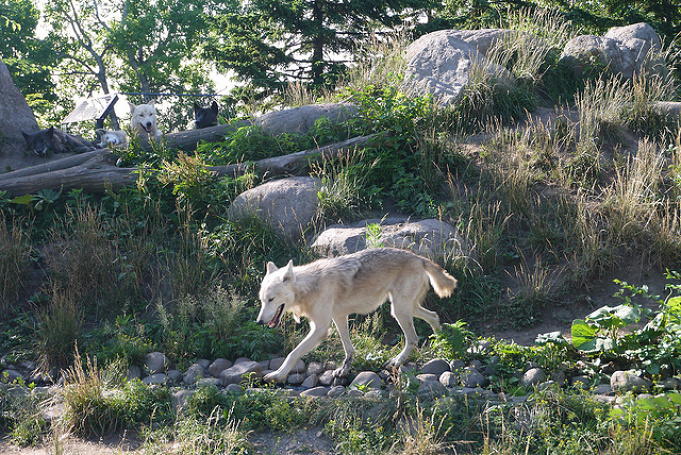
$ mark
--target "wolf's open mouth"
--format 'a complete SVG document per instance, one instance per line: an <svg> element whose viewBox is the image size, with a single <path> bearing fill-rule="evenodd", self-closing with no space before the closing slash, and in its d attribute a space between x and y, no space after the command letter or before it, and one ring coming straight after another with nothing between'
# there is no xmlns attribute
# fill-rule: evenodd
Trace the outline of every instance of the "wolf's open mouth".
<svg viewBox="0 0 681 455"><path fill-rule="evenodd" d="M275 328L279 324L281 316L282 316L284 307L286 305L282 304L281 304L277 310L276 314L275 315L272 320L267 325L271 328Z"/></svg>

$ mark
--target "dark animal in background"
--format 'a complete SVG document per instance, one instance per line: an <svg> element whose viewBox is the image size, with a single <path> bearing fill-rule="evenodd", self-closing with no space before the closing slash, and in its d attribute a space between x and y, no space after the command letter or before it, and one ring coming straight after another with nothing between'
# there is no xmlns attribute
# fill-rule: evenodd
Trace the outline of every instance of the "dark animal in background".
<svg viewBox="0 0 681 455"><path fill-rule="evenodd" d="M36 133L30 134L22 132L26 142L27 150L31 151L39 155L44 155L49 152L58 153L65 153L70 152L81 153L95 150L96 148L92 143L79 136L69 134L53 127L49 127L51 128L42 130Z"/></svg>
<svg viewBox="0 0 681 455"><path fill-rule="evenodd" d="M219 107L216 101L213 101L209 108L204 108L200 106L195 102L193 104L195 121L195 125L197 129L204 128L217 125L219 121L218 112Z"/></svg>

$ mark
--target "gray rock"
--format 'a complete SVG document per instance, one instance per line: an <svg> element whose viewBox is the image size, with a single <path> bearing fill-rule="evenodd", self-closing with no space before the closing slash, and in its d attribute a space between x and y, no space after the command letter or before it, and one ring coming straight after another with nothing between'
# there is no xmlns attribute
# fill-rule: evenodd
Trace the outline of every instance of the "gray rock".
<svg viewBox="0 0 681 455"><path fill-rule="evenodd" d="M361 372L354 378L349 387L351 390L365 387L371 389L381 388L383 386L383 382L380 377L376 373L369 371Z"/></svg>
<svg viewBox="0 0 681 455"><path fill-rule="evenodd" d="M591 35L584 35L573 38L566 45L561 56L560 62L571 66L580 74L595 64L605 67L628 80L645 68L655 71L658 66L662 64L661 58L653 55L655 51L659 52L661 48L661 40L653 28L643 22L623 27L615 27L611 29L602 37Z"/></svg>
<svg viewBox="0 0 681 455"><path fill-rule="evenodd" d="M316 218L319 202L317 194L321 186L321 180L310 177L293 177L271 181L244 192L237 196L228 209L227 214L230 220L254 217L259 218L263 223L285 238L298 241Z"/></svg>
<svg viewBox="0 0 681 455"><path fill-rule="evenodd" d="M309 363L307 367L306 373L308 376L313 374L318 376L322 374L325 370L325 367L319 362L314 361Z"/></svg>
<svg viewBox="0 0 681 455"><path fill-rule="evenodd" d="M301 392L300 395L302 397L309 398L313 398L326 397L329 393L331 389L328 387L321 386L319 387L314 387Z"/></svg>
<svg viewBox="0 0 681 455"><path fill-rule="evenodd" d="M434 374L418 374L417 376L416 374L416 379L421 383L434 381L438 381L439 377L438 375Z"/></svg>
<svg viewBox="0 0 681 455"><path fill-rule="evenodd" d="M172 369L174 370L168 370L166 373L168 380L171 384L179 384L183 379L183 375L181 371L176 369Z"/></svg>
<svg viewBox="0 0 681 455"><path fill-rule="evenodd" d="M420 370L420 374L434 374L439 377L443 373L450 370L450 366L448 362L442 359L433 359L422 366Z"/></svg>
<svg viewBox="0 0 681 455"><path fill-rule="evenodd" d="M305 373L307 369L305 364L303 360L299 360L290 371L290 374L303 374Z"/></svg>
<svg viewBox="0 0 681 455"><path fill-rule="evenodd" d="M252 361L241 361L243 362L236 363L231 367L221 372L219 377L222 385L227 386L231 384L239 384L250 377L257 379L263 377L262 368L259 363Z"/></svg>
<svg viewBox="0 0 681 455"><path fill-rule="evenodd" d="M546 373L542 369L538 368L531 368L523 374L520 380L520 385L524 387L531 387L536 386L546 381L547 377Z"/></svg>
<svg viewBox="0 0 681 455"><path fill-rule="evenodd" d="M459 377L460 382L463 386L467 388L484 387L488 385L488 381L486 377L479 372L474 368L470 367L466 367L461 373Z"/></svg>
<svg viewBox="0 0 681 455"><path fill-rule="evenodd" d="M4 383L11 384L18 380L23 378L22 374L18 371L13 369L5 369L7 370L3 370L1 376L0 380Z"/></svg>
<svg viewBox="0 0 681 455"><path fill-rule="evenodd" d="M439 382L445 386L449 388L454 387L459 384L458 374L450 371L446 371L441 374L439 378Z"/></svg>
<svg viewBox="0 0 681 455"><path fill-rule="evenodd" d="M446 259L474 256L474 252L470 250L466 241L453 226L436 219L429 219L413 222L405 221L401 219L374 220L381 226L381 235L380 242L382 246L409 250L438 262L442 262ZM332 225L319 234L311 246L313 250L323 256L334 256L352 253L366 249L367 221L346 225Z"/></svg>
<svg viewBox="0 0 681 455"><path fill-rule="evenodd" d="M318 119L324 116L333 123L344 123L350 118L358 115L358 110L355 105L348 103L330 103L328 104L321 104L307 105L275 112L271 112L263 115L255 120L254 124L260 127L267 133L271 135L288 134L293 134L297 133L304 134L308 133Z"/></svg>
<svg viewBox="0 0 681 455"><path fill-rule="evenodd" d="M153 352L146 355L144 359L144 370L147 375L151 375L164 372L171 367L171 362L163 353L159 352Z"/></svg>
<svg viewBox="0 0 681 455"><path fill-rule="evenodd" d="M616 371L611 375L610 385L613 391L620 391L624 392L631 391L641 392L650 389L652 384L647 380L630 371Z"/></svg>
<svg viewBox="0 0 681 455"><path fill-rule="evenodd" d="M229 395L241 395L245 393L245 388L238 384L229 384L223 389L222 393Z"/></svg>
<svg viewBox="0 0 681 455"><path fill-rule="evenodd" d="M422 399L433 400L437 398L445 396L447 393L447 388L438 381L428 381L420 384L417 390L417 395Z"/></svg>
<svg viewBox="0 0 681 455"><path fill-rule="evenodd" d="M476 65L482 66L485 57L478 51L475 44L471 44L462 39L458 30L440 30L423 36L409 45L405 53L405 60L407 64L404 79L404 90L420 95L431 94L442 105L452 104L458 101L465 87L469 84L471 66ZM500 80L508 77L508 73L505 69L493 64L486 64L484 67Z"/></svg>
<svg viewBox="0 0 681 455"><path fill-rule="evenodd" d="M337 398L346 394L347 390L345 387L341 386L335 386L329 389L328 396L331 398Z"/></svg>
<svg viewBox="0 0 681 455"><path fill-rule="evenodd" d="M126 377L129 380L137 379L141 379L142 377L142 371L140 367L136 365L131 365L128 369L128 371Z"/></svg>
<svg viewBox="0 0 681 455"><path fill-rule="evenodd" d="M612 395L613 393L612 387L608 384L600 384L592 390L592 394L593 393L597 395Z"/></svg>
<svg viewBox="0 0 681 455"><path fill-rule="evenodd" d="M290 385L297 386L301 384L305 379L305 374L296 373L288 375L287 380L286 382Z"/></svg>
<svg viewBox="0 0 681 455"><path fill-rule="evenodd" d="M193 385L200 379L205 378L205 371L204 367L197 363L192 365L191 365L183 376L184 383L189 386Z"/></svg>
<svg viewBox="0 0 681 455"><path fill-rule="evenodd" d="M211 365L211 361L207 359L200 359L195 362L199 365L205 370Z"/></svg>
<svg viewBox="0 0 681 455"><path fill-rule="evenodd" d="M150 375L142 379L142 382L147 385L166 385L168 381L166 374L162 373L156 373L151 375Z"/></svg>
<svg viewBox="0 0 681 455"><path fill-rule="evenodd" d="M313 373L305 377L304 381L302 382L301 387L308 389L310 389L316 387L319 381L318 375Z"/></svg>
<svg viewBox="0 0 681 455"><path fill-rule="evenodd" d="M449 365L450 369L450 371L454 372L465 369L466 364L461 360L456 359L451 361Z"/></svg>
<svg viewBox="0 0 681 455"><path fill-rule="evenodd" d="M324 372L319 376L319 384L323 385L324 386L329 386L333 384L334 380L333 373L332 375L332 370L328 370Z"/></svg>
<svg viewBox="0 0 681 455"><path fill-rule="evenodd" d="M681 380L675 377L671 377L661 381L660 384L665 390L673 390L681 388Z"/></svg>
<svg viewBox="0 0 681 455"><path fill-rule="evenodd" d="M279 369L285 360L285 357L277 357L269 360L269 369L274 371Z"/></svg>
<svg viewBox="0 0 681 455"><path fill-rule="evenodd" d="M8 67L0 60L0 129L3 138L0 142L0 174L8 169L16 170L64 157L43 157L30 153L26 153L26 147L22 132L29 133L34 133L40 130L33 113L22 94L14 84ZM8 366L3 363L3 367Z"/></svg>
<svg viewBox="0 0 681 455"><path fill-rule="evenodd" d="M222 358L218 358L209 365L207 371L211 376L215 377L219 377L220 373L225 370L233 366L233 364L230 360Z"/></svg>
<svg viewBox="0 0 681 455"><path fill-rule="evenodd" d="M221 385L221 382L219 378L209 377L203 377L205 378L198 379L195 384L195 385L198 389L200 387L213 386L217 387Z"/></svg>

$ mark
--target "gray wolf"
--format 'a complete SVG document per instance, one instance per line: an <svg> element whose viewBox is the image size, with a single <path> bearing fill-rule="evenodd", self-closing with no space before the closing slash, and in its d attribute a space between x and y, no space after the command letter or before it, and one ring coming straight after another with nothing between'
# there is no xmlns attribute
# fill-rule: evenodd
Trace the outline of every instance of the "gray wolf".
<svg viewBox="0 0 681 455"><path fill-rule="evenodd" d="M342 366L333 372L334 377L345 377L351 369L354 350L349 336L348 319L349 314L367 314L375 310L388 299L391 303L391 314L398 322L405 336L405 347L398 355L387 363L386 367L398 367L404 363L416 345L418 340L412 318L417 317L427 321L435 332L441 328L438 316L435 312L423 308L422 303L431 283L437 295L443 298L450 296L458 282L440 266L427 259L405 250L389 248L374 248L339 257L322 259L302 266L293 266L292 260L282 269L269 261L259 294L262 305L256 322L266 324L271 328L277 327L285 311L290 311L297 322L302 316L310 319L310 331L300 344L288 355L279 369L266 375L264 380L270 382L285 382L288 373L302 356L314 349L328 333L332 320L337 329L345 352L345 359Z"/></svg>
<svg viewBox="0 0 681 455"><path fill-rule="evenodd" d="M218 125L219 121L218 112L219 107L216 101L213 101L209 107L205 108L198 105L198 103L194 102L193 106L195 121L195 125L196 129L204 128L212 126Z"/></svg>
<svg viewBox="0 0 681 455"><path fill-rule="evenodd" d="M51 127L32 134L21 132L26 142L27 150L31 151L39 155L45 155L49 152L58 153L65 153L70 152L81 153L95 150L96 148L91 142L86 140L79 136L69 134L53 127Z"/></svg>
<svg viewBox="0 0 681 455"><path fill-rule="evenodd" d="M99 147L103 148L107 147L111 148L120 149L126 148L128 144L128 139L127 135L125 131L119 130L112 131L103 129L97 129L97 133L100 138Z"/></svg>
<svg viewBox="0 0 681 455"><path fill-rule="evenodd" d="M157 141L161 139L162 135L158 129L157 124L157 116L154 104L153 100L151 103L136 105L129 103L131 114L131 123L130 125L133 132L143 139L149 139Z"/></svg>

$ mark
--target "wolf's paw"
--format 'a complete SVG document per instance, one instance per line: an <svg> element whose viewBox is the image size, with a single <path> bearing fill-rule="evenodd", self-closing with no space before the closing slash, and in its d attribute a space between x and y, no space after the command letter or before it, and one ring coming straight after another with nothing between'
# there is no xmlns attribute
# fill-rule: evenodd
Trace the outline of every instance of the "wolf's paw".
<svg viewBox="0 0 681 455"><path fill-rule="evenodd" d="M342 366L332 372L332 376L335 378L340 378L348 376L350 369L348 366Z"/></svg>
<svg viewBox="0 0 681 455"><path fill-rule="evenodd" d="M402 366L403 362L398 358L393 358L387 362L383 365L383 369L390 371L397 370L399 371L399 368Z"/></svg>
<svg viewBox="0 0 681 455"><path fill-rule="evenodd" d="M287 375L282 375L282 374L275 371L264 376L263 380L265 381L263 382L274 383L283 383L286 381Z"/></svg>

